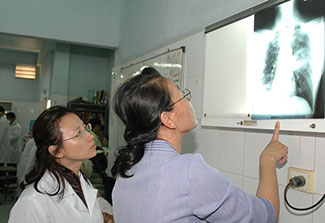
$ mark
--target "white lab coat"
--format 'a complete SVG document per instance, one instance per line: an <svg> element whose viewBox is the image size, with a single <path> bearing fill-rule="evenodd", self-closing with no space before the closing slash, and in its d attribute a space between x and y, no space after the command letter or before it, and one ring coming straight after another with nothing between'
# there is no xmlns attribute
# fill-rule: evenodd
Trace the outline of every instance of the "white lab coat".
<svg viewBox="0 0 325 223"><path fill-rule="evenodd" d="M9 159L9 122L6 118L4 114L1 118L0 116L0 163L8 163Z"/></svg>
<svg viewBox="0 0 325 223"><path fill-rule="evenodd" d="M34 164L36 158L36 154L37 148L34 140L33 138L28 140L22 153L20 157L19 164L18 162L17 168L17 172L18 184L19 184L25 180L25 176L32 168Z"/></svg>
<svg viewBox="0 0 325 223"><path fill-rule="evenodd" d="M9 137L10 141L9 146L9 163L13 163L17 164L19 161L21 154L21 143L22 139L21 134L21 127L19 123L18 123L16 119L12 124L9 125Z"/></svg>
<svg viewBox="0 0 325 223"><path fill-rule="evenodd" d="M21 222L30 223L102 223L104 222L102 213L99 206L97 198L97 189L94 189L90 183L89 185L80 173L79 173L81 185L88 208L84 204L78 195L74 191L70 184L66 181L66 188L62 200L59 200L59 195L51 196L37 192L34 188L34 184L28 185L19 198L11 210L8 223L23 223ZM46 171L40 181L38 185L39 190L44 192L45 191L52 193L57 189L57 182L52 174Z"/></svg>

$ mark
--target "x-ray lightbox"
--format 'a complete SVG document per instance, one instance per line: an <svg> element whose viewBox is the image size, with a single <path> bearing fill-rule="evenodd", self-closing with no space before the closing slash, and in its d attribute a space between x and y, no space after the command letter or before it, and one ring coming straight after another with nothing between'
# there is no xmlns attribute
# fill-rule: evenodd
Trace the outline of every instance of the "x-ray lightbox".
<svg viewBox="0 0 325 223"><path fill-rule="evenodd" d="M325 132L324 112L325 58L324 54L325 50L325 2L321 0L298 0L282 1L269 1L225 20L212 25L206 28L206 33L204 98L202 124L216 126L245 126L263 128L273 128L274 120L282 120L282 129L301 131L316 131Z"/></svg>

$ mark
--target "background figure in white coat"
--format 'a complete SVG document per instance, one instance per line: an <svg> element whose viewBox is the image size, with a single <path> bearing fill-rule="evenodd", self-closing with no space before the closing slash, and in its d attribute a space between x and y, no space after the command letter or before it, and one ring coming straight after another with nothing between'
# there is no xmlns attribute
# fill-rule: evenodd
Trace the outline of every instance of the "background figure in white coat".
<svg viewBox="0 0 325 223"><path fill-rule="evenodd" d="M7 118L8 119L10 123L9 128L9 163L16 164L18 163L21 155L21 145L22 141L21 132L21 127L19 123L18 123L16 119L16 115L12 112L10 112L6 114Z"/></svg>
<svg viewBox="0 0 325 223"><path fill-rule="evenodd" d="M4 114L5 114L5 110L1 105L0 107L0 164L7 163L8 163L9 159L8 155L9 145L9 123Z"/></svg>
<svg viewBox="0 0 325 223"><path fill-rule="evenodd" d="M33 166L35 161L37 148L35 142L33 138L32 138L28 140L20 157L19 164L18 162L17 169L17 179L18 185L21 185L26 183L25 181L25 177L27 173L31 170Z"/></svg>
<svg viewBox="0 0 325 223"><path fill-rule="evenodd" d="M42 112L33 125L33 135L37 149L35 163L31 171L27 174L25 178L27 185L11 210L9 220L10 223L32 222L34 223L53 222L75 222L100 223L104 222L103 214L100 208L97 196L98 190L93 188L90 181L87 180L80 171L80 167L83 161L96 156L96 148L93 136L89 133L91 126L86 126L76 113L68 108L60 106L54 106Z"/></svg>

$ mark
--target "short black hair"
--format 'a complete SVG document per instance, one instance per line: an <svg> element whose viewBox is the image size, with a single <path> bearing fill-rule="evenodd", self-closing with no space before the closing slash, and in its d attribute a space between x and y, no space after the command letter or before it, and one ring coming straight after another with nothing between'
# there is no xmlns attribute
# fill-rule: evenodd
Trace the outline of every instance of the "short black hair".
<svg viewBox="0 0 325 223"><path fill-rule="evenodd" d="M96 125L102 126L101 125L101 123L99 119L97 118L92 118L89 122L91 125L93 129Z"/></svg>
<svg viewBox="0 0 325 223"><path fill-rule="evenodd" d="M3 112L4 114L5 110L4 107L0 105L0 112Z"/></svg>
<svg viewBox="0 0 325 223"><path fill-rule="evenodd" d="M10 112L6 114L7 118L16 119L16 117L15 113L11 112Z"/></svg>

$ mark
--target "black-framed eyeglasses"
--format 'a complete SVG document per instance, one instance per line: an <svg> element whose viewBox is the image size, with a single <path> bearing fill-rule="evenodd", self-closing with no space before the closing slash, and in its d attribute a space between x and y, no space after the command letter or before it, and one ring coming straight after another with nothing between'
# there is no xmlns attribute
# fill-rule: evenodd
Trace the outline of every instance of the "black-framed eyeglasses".
<svg viewBox="0 0 325 223"><path fill-rule="evenodd" d="M192 97L191 92L189 89L185 88L186 89L182 90L183 97L179 99L167 107L167 109L171 108L172 107L177 103L184 99L188 100L189 101L190 101Z"/></svg>
<svg viewBox="0 0 325 223"><path fill-rule="evenodd" d="M78 132L75 136L62 140L62 142L75 138L79 137L83 138L86 134L87 132L89 133L92 129L92 127L90 123L86 124L88 125L84 125L84 128L78 131Z"/></svg>

